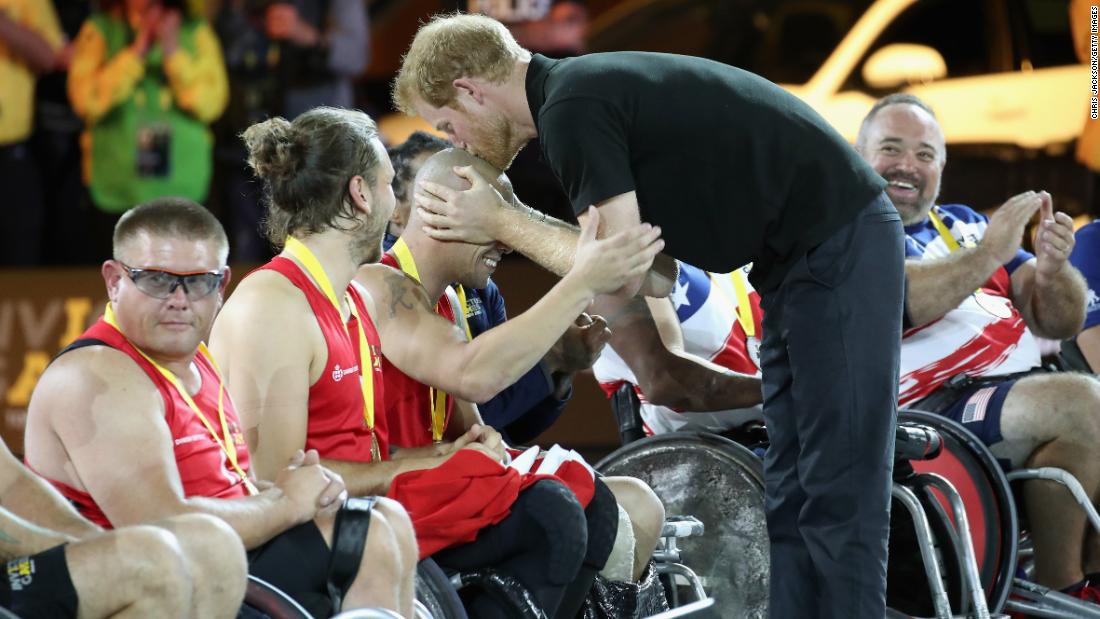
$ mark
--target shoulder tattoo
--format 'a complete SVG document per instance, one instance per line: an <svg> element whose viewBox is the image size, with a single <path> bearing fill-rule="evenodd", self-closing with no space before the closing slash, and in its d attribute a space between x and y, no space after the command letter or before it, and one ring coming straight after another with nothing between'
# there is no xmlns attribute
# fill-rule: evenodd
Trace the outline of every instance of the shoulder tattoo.
<svg viewBox="0 0 1100 619"><path fill-rule="evenodd" d="M388 316L392 319L396 317L399 310L412 310L416 308L418 303L417 296L411 285L411 281L402 273L392 269L383 275L389 298Z"/></svg>

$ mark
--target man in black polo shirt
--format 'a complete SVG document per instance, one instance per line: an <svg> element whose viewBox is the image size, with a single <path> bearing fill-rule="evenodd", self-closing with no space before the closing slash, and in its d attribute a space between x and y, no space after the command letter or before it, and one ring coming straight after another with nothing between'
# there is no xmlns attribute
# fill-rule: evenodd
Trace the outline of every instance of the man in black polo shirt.
<svg viewBox="0 0 1100 619"><path fill-rule="evenodd" d="M668 253L707 270L724 272L753 261L752 284L762 293L765 316L762 352L764 410L772 443L766 458L768 526L772 544L771 615L778 617L882 617L884 613L885 561L903 290L903 235L900 218L883 192L884 182L809 106L762 78L728 66L698 58L623 51L556 61L522 50L501 24L483 16L436 17L417 32L395 83L394 100L404 112L420 115L463 147L504 169L524 143L535 137L580 217L590 216L589 205L597 207L603 235L642 220L661 226ZM504 242L561 275L571 264L577 229L518 204L507 204L467 167L455 169L474 184L464 193L426 182L415 197L436 238ZM670 261L657 261L648 275L622 292L669 295L676 277Z"/></svg>

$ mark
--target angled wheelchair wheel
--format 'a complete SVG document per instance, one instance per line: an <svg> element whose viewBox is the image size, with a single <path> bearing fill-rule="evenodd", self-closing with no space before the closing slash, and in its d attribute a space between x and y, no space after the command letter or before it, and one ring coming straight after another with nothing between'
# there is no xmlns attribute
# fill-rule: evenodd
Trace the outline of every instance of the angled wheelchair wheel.
<svg viewBox="0 0 1100 619"><path fill-rule="evenodd" d="M936 428L943 440L943 451L934 459L911 462L917 473L935 473L947 479L958 491L965 506L982 585L991 612L999 612L1003 607L1011 589L1016 564L1019 529L1016 510L1010 486L996 458L979 439L961 425L937 414L913 410L901 410L898 414L899 421L912 421ZM927 490L935 499L931 505L923 499L931 520L950 518L951 511L946 500L935 490ZM939 509L940 517L933 517L931 507ZM934 531L939 538L940 532Z"/></svg>
<svg viewBox="0 0 1100 619"><path fill-rule="evenodd" d="M602 474L634 476L648 483L665 505L666 513L694 516L705 524L705 535L680 539L681 561L697 573L707 592L715 601L716 616L763 619L767 615L769 559L769 548L764 511L764 483L761 460L745 447L717 435L697 432L677 432L650 437L625 445L597 463L596 467Z"/></svg>
<svg viewBox="0 0 1100 619"><path fill-rule="evenodd" d="M891 509L887 582L887 605L893 617L935 617L932 591L925 568L912 515L899 500L893 499ZM934 543L934 551L941 571L940 578L948 595L952 611L956 614L964 614L971 605L963 579L963 554L949 518L933 493L925 489L916 489L915 493L928 521Z"/></svg>
<svg viewBox="0 0 1100 619"><path fill-rule="evenodd" d="M249 574L244 602L245 607L239 615L243 617L261 617L265 616L271 619L313 619L312 615L285 593L263 580ZM257 614L249 611L259 611Z"/></svg>
<svg viewBox="0 0 1100 619"><path fill-rule="evenodd" d="M416 576L416 599L424 606L434 619L467 619L467 614L453 584L444 572L430 557L418 562Z"/></svg>

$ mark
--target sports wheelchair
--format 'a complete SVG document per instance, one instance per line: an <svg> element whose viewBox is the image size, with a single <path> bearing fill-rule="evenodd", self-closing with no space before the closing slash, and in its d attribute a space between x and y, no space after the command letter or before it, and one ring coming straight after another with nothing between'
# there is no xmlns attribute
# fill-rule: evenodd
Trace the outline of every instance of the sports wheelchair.
<svg viewBox="0 0 1100 619"><path fill-rule="evenodd" d="M1026 571L1028 555L1026 542L1021 552L1021 530L1010 482L1027 479L1047 479L1066 485L1089 515L1090 522L1100 531L1100 518L1076 480L1063 471L1053 469L1021 470L1005 474L989 449L961 425L931 412L899 411L888 577L888 617L995 617L1005 610L1038 617L1100 617L1099 607L1017 578L1017 570ZM650 484L671 513L690 513L704 523L706 534L682 540L678 551L694 568L705 591L714 597L720 616L767 617L768 545L763 506L762 452L768 442L761 423L737 429L729 438L705 432L679 432L643 438L637 396L627 384L611 398L624 446L597 464L598 469L608 474L637 476ZM672 592L684 589L684 579L665 583Z"/></svg>

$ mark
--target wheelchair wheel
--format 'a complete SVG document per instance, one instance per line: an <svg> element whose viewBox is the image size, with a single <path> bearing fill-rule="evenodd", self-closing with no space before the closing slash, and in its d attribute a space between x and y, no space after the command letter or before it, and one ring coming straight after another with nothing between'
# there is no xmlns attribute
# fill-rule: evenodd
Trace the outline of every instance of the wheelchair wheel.
<svg viewBox="0 0 1100 619"><path fill-rule="evenodd" d="M435 619L467 619L467 614L452 583L440 567L432 559L428 558L418 562L416 577L416 600L422 603Z"/></svg>
<svg viewBox="0 0 1100 619"><path fill-rule="evenodd" d="M979 439L959 424L937 414L913 410L903 410L898 413L898 421L911 421L934 427L943 438L943 450L939 456L929 460L911 462L917 473L936 473L949 480L959 493L965 505L981 580L991 612L999 612L1003 607L1010 591L1016 563L1019 528L1016 509L1009 484L995 457ZM932 490L943 518L947 518L951 511L945 499L937 491ZM940 520L932 514L933 510L926 507L931 520ZM934 531L939 539L941 533ZM948 591L954 597L949 586Z"/></svg>
<svg viewBox="0 0 1100 619"><path fill-rule="evenodd" d="M301 606L286 594L258 577L249 574L243 608L239 616L243 617L264 616L274 619L313 619L311 615Z"/></svg>
<svg viewBox="0 0 1100 619"><path fill-rule="evenodd" d="M602 474L634 476L649 484L665 505L666 513L692 515L705 524L705 535L678 539L682 562L698 574L707 592L715 601L716 615L725 617L762 618L767 617L769 560L769 547L764 512L764 483L761 460L742 445L713 434L694 432L675 432L646 438L626 445L597 463L596 467Z"/></svg>
<svg viewBox="0 0 1100 619"><path fill-rule="evenodd" d="M889 552L887 576L887 605L896 617L935 617L932 592L925 569L912 516L902 503L895 499L892 503L888 546ZM941 571L941 577L954 614L964 614L971 605L964 585L963 572L963 554L949 517L932 492L921 488L916 494L928 520L935 543L935 550Z"/></svg>

